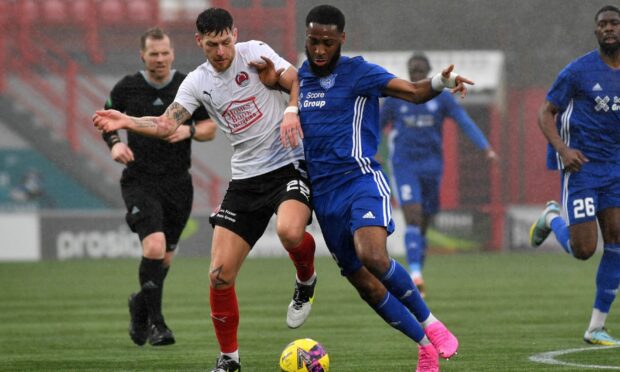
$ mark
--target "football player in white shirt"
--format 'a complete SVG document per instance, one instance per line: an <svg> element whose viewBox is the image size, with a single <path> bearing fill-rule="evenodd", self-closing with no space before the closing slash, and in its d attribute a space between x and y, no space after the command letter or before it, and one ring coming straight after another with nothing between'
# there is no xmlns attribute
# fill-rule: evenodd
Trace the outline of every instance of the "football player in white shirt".
<svg viewBox="0 0 620 372"><path fill-rule="evenodd" d="M228 11L218 8L210 8L198 15L196 42L204 51L207 61L189 74L180 87L175 100L161 116L136 118L111 110L97 111L93 117L94 126L105 132L124 129L155 137L165 137L174 132L179 125L188 119L197 107L204 105L212 118L229 139L234 151L231 160L232 178L221 206L211 215L210 222L215 226L211 250L210 283L210 301L212 321L220 347L220 353L213 372L240 371L237 336L239 312L235 289L235 280L245 258L265 230L273 212L277 213L276 228L279 237L297 269L295 292L287 313L287 325L292 328L300 327L308 317L313 300L316 275L314 268L315 239L304 229L311 220L310 193L302 146L284 147L281 142L280 133L296 145L300 126L297 110L298 77L296 69L264 43L257 41L237 43L237 30ZM281 91L290 92L290 96Z"/></svg>

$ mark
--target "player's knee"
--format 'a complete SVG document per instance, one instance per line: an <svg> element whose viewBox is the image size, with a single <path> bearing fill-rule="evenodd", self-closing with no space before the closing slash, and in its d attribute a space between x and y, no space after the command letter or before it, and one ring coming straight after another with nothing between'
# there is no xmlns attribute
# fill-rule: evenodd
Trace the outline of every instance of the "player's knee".
<svg viewBox="0 0 620 372"><path fill-rule="evenodd" d="M166 251L166 241L165 236L161 233L155 233L149 235L143 239L142 244L143 252L143 256L152 259L164 259Z"/></svg>
<svg viewBox="0 0 620 372"><path fill-rule="evenodd" d="M403 207L403 213L406 225L412 225L421 226L423 222L423 216L422 209L421 205L417 204L407 205Z"/></svg>
<svg viewBox="0 0 620 372"><path fill-rule="evenodd" d="M619 228L615 226L602 226L601 229L603 239L606 243L615 244L619 244L620 242L620 228Z"/></svg>
<svg viewBox="0 0 620 372"><path fill-rule="evenodd" d="M165 266L169 267L171 266L174 255L174 252L166 252L164 256L164 262L163 262Z"/></svg>
<svg viewBox="0 0 620 372"><path fill-rule="evenodd" d="M225 289L233 286L235 281L235 276L231 274L221 270L216 269L210 271L209 279L210 281L210 287L220 289Z"/></svg>
<svg viewBox="0 0 620 372"><path fill-rule="evenodd" d="M374 280L368 280L364 281L358 281L354 283L360 297L371 306L377 305L381 301L382 301L385 295L385 288L378 281Z"/></svg>
<svg viewBox="0 0 620 372"><path fill-rule="evenodd" d="M382 275L389 269L390 263L389 257L381 252L372 251L370 252L365 252L359 255L359 259L368 270L378 277Z"/></svg>
<svg viewBox="0 0 620 372"><path fill-rule="evenodd" d="M571 243L571 247L573 254L574 257L581 260L586 260L590 258L595 253L596 249L596 244L575 244Z"/></svg>
<svg viewBox="0 0 620 372"><path fill-rule="evenodd" d="M300 228L288 226L278 226L277 231L279 238L285 249L289 251L299 246L303 240L304 236L305 229L302 227Z"/></svg>

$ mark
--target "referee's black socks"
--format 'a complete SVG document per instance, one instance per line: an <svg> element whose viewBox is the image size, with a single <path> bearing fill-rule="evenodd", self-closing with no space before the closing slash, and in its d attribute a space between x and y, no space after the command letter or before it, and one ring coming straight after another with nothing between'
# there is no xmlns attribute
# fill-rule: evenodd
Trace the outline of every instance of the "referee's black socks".
<svg viewBox="0 0 620 372"><path fill-rule="evenodd" d="M161 311L161 301L164 277L167 274L168 268L163 266L163 259L151 259L144 257L142 257L139 270L139 278L141 286L141 290L140 293L146 305L149 319L152 324L159 324L163 323L163 317Z"/></svg>

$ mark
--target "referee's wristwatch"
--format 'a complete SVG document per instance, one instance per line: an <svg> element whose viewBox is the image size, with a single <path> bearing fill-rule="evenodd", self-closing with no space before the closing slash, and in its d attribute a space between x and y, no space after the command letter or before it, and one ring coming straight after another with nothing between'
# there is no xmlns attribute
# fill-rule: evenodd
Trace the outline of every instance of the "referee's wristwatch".
<svg viewBox="0 0 620 372"><path fill-rule="evenodd" d="M191 124L189 129L190 131L190 136L189 138L190 140L193 139L196 133L196 129L195 125Z"/></svg>

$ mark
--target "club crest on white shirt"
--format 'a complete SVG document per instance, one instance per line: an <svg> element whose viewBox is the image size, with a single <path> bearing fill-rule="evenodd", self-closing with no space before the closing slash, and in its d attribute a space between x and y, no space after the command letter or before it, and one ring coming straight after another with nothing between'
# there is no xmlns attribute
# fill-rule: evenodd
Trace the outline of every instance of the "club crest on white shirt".
<svg viewBox="0 0 620 372"><path fill-rule="evenodd" d="M334 86L337 75L338 74L331 74L328 76L324 77L319 80L320 85L323 89L328 90Z"/></svg>
<svg viewBox="0 0 620 372"><path fill-rule="evenodd" d="M242 87L246 87L249 83L249 75L245 71L241 71L236 75L235 80L238 86Z"/></svg>

